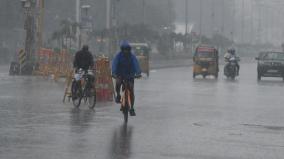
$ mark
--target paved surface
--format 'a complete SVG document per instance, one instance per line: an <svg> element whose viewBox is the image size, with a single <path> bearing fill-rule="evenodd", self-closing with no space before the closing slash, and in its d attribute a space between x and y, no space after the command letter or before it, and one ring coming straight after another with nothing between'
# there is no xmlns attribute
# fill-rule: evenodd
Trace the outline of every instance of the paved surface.
<svg viewBox="0 0 284 159"><path fill-rule="evenodd" d="M193 63L192 59L188 58L183 58L185 59L179 58L174 58L170 59L161 59L163 60L157 59L151 59L150 62L150 68L153 69L169 68L180 67L187 67L192 65Z"/></svg>
<svg viewBox="0 0 284 159"><path fill-rule="evenodd" d="M187 67L181 68L153 70L150 79L143 79L136 82L137 108L137 117L131 118L127 127L123 125L123 118L118 106L112 103L99 104L95 111L89 110L86 106L82 106L80 110L74 109L70 103L61 103L64 84L33 77L10 77L0 69L0 159L7 159L102 159L164 159L168 158L187 159L283 159L284 153L284 97L284 82L280 79L267 78L260 82L256 82L256 64L241 65L241 77L235 81L227 80L220 75L220 79L199 79L193 80L191 68Z"/></svg>

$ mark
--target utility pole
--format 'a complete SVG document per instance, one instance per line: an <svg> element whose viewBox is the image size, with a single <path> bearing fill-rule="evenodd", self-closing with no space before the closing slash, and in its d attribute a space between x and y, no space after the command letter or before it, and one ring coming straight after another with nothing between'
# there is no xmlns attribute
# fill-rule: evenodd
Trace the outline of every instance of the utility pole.
<svg viewBox="0 0 284 159"><path fill-rule="evenodd" d="M85 4L81 6L81 12L82 10L81 15L81 28L80 37L81 37L80 39L82 44L85 45L83 44L88 44L88 42L89 36L88 36L92 29L92 25L91 20L88 14L88 12L91 7L90 5L86 4ZM85 12L85 14L82 13Z"/></svg>
<svg viewBox="0 0 284 159"><path fill-rule="evenodd" d="M79 24L80 24L81 7L81 0L76 0L76 23ZM81 28L77 27L76 35L77 45L77 49L79 49L81 44L80 43L81 39L80 34L80 29Z"/></svg>
<svg viewBox="0 0 284 159"><path fill-rule="evenodd" d="M250 17L251 21L251 28L250 26L251 32L250 34L251 38L250 37L251 41L252 45L254 42L254 34L255 36L254 32L255 34L254 29L254 5L252 0L250 4L251 6L251 19Z"/></svg>
<svg viewBox="0 0 284 159"><path fill-rule="evenodd" d="M199 37L200 36L199 42L201 45L202 41L202 28L203 14L203 2L202 4L203 0L199 0L200 2L200 15L199 13L200 17L199 18L200 22L199 27L200 31L199 35L200 33Z"/></svg>
<svg viewBox="0 0 284 159"><path fill-rule="evenodd" d="M106 49L108 57L111 57L111 41L112 37L111 28L112 28L111 23L111 21L112 17L111 19L112 13L111 15L112 11L112 0L106 0L106 29L108 33L107 36L108 34L107 38L108 37L106 41Z"/></svg>
<svg viewBox="0 0 284 159"><path fill-rule="evenodd" d="M188 4L188 0L185 0L185 36L184 49L187 53L188 50L188 10L189 12Z"/></svg>
<svg viewBox="0 0 284 159"><path fill-rule="evenodd" d="M38 3L39 1L38 8L39 15L38 18L38 25L37 30L38 28L37 34L37 38L38 42L37 45L37 49L40 49L43 45L43 38L44 22L44 0L39 0Z"/></svg>
<svg viewBox="0 0 284 159"><path fill-rule="evenodd" d="M189 11L188 4L188 0L185 0L185 35L189 34L188 33L188 9Z"/></svg>
<svg viewBox="0 0 284 159"><path fill-rule="evenodd" d="M236 11L236 2L237 1L233 0L233 11L232 26L232 30L231 34L232 38L231 36L232 39L231 39L234 43L235 35L235 25Z"/></svg>
<svg viewBox="0 0 284 159"><path fill-rule="evenodd" d="M215 0L212 0L211 5L211 13L212 11L211 16L211 21L212 19L211 23L211 27L212 37L215 33L215 29L214 31L215 27Z"/></svg>
<svg viewBox="0 0 284 159"><path fill-rule="evenodd" d="M169 10L168 15L169 13L168 17L168 21L169 25L171 24L172 20L172 6L171 1L173 0L168 0L168 8ZM171 27L170 25L169 27Z"/></svg>
<svg viewBox="0 0 284 159"><path fill-rule="evenodd" d="M36 50L36 27L36 16L35 18L36 12L36 1L32 0L21 0L22 6L25 11L26 18L25 21L24 29L26 30L25 49L26 59L20 63L21 67L21 74L29 75L32 74L34 61L33 61L35 56Z"/></svg>
<svg viewBox="0 0 284 159"><path fill-rule="evenodd" d="M269 38L269 34L268 36L269 32L269 13L270 15L269 7L267 6L265 6L265 10L264 8L266 14L265 15L265 20L264 18L265 26L265 43L266 43L270 42L268 38Z"/></svg>
<svg viewBox="0 0 284 159"><path fill-rule="evenodd" d="M221 30L222 36L226 37L225 36L225 13L226 15L225 10L225 0L222 0L222 23Z"/></svg>
<svg viewBox="0 0 284 159"><path fill-rule="evenodd" d="M245 10L245 5L244 7L245 3L244 5L244 0L242 0L242 20L241 33L241 39L242 43L246 43L244 41L244 35L245 23L244 25L245 17L244 19L245 13L244 14Z"/></svg>
<svg viewBox="0 0 284 159"><path fill-rule="evenodd" d="M117 11L117 6L116 1L118 0L112 0L111 5L111 24L113 28L114 26L114 29L117 25L117 13L116 15Z"/></svg>
<svg viewBox="0 0 284 159"><path fill-rule="evenodd" d="M110 26L111 12L111 0L106 0L106 29L108 29L109 30L111 26Z"/></svg>
<svg viewBox="0 0 284 159"><path fill-rule="evenodd" d="M261 5L258 4L258 24L257 35L257 39L258 43L262 43L262 35L261 37L262 29L262 10Z"/></svg>
<svg viewBox="0 0 284 159"><path fill-rule="evenodd" d="M143 11L143 23L144 27L146 23L146 18L145 20L146 16L146 9L145 11L146 7L145 0L142 0L142 5L143 9L142 7Z"/></svg>

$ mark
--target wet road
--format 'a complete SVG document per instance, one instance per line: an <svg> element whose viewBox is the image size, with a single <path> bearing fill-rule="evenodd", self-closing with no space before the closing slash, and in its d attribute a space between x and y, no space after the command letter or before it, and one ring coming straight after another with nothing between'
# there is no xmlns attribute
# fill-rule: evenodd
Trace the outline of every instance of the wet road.
<svg viewBox="0 0 284 159"><path fill-rule="evenodd" d="M137 117L131 118L127 127L123 126L122 115L119 111L119 106L112 103L99 104L95 111L89 110L85 105L79 110L73 109L71 104L61 104L64 84L45 80L41 78L23 77L10 77L2 71L0 77L0 159L90 159L163 159L167 158L190 159L282 159L284 155L284 82L280 79L267 78L260 82L256 82L256 64L246 64L242 66L240 78L235 81L227 80L221 75L219 80L209 79L199 79L193 80L191 68L182 68L164 69L153 71L150 79L143 79L136 82L137 108Z"/></svg>

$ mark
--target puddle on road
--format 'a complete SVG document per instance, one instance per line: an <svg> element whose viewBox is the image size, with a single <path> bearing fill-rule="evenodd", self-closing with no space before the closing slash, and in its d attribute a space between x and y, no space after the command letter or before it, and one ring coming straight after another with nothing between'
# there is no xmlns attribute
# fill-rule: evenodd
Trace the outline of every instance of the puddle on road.
<svg viewBox="0 0 284 159"><path fill-rule="evenodd" d="M6 95L2 96L4 95L0 95L0 99L13 99L15 97L12 96L8 96Z"/></svg>
<svg viewBox="0 0 284 159"><path fill-rule="evenodd" d="M265 125L251 124L240 124L247 127L249 127L258 128L270 130L277 131L284 131L284 126L275 126Z"/></svg>
<svg viewBox="0 0 284 159"><path fill-rule="evenodd" d="M196 122L192 124L195 126L201 127L208 126L211 124L207 122Z"/></svg>

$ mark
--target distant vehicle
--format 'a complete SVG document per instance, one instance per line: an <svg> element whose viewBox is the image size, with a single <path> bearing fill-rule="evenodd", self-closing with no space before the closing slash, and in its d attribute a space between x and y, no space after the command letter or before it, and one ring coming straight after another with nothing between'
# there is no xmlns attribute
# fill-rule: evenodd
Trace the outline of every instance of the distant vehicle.
<svg viewBox="0 0 284 159"><path fill-rule="evenodd" d="M146 43L132 43L130 44L133 50L133 51L137 58L139 62L142 72L146 74L148 78L149 76L150 69L149 62L150 57L149 55L151 50L149 45Z"/></svg>
<svg viewBox="0 0 284 159"><path fill-rule="evenodd" d="M238 76L237 70L238 72L237 63L239 60L235 57L230 57L232 58L228 59L228 63L224 68L224 74L227 78L231 78L233 81L236 77L237 76Z"/></svg>
<svg viewBox="0 0 284 159"><path fill-rule="evenodd" d="M284 52L261 52L257 58L256 56L256 60L258 60L257 71L258 72L257 79L260 80L261 80L262 77L280 77L284 79Z"/></svg>
<svg viewBox="0 0 284 159"><path fill-rule="evenodd" d="M193 78L194 78L198 75L202 75L204 79L205 77L209 75L212 75L216 78L218 78L219 68L219 61L218 50L213 47L209 46L204 46L200 45L202 46L198 46L194 55L193 59L194 63L193 70Z"/></svg>

